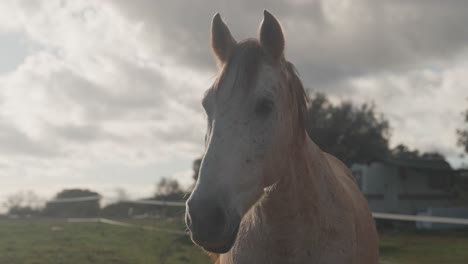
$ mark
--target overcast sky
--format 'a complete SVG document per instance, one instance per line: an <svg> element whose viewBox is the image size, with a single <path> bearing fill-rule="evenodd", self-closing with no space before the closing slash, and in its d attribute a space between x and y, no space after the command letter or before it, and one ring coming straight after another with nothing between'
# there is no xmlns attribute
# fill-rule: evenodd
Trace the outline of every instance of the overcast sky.
<svg viewBox="0 0 468 264"><path fill-rule="evenodd" d="M291 0L287 1L184 1L180 0L166 1L70 1L0 1L0 201L15 191L32 189L46 199L66 187L86 187L111 197L117 187L125 188L133 198L151 195L158 177L175 177L185 185L191 184L191 163L203 152L204 116L199 103L204 91L209 87L217 71L209 47L209 29L212 16L219 10L237 40L256 36L263 9L269 9L282 23L286 37L286 57L295 64L306 87L327 93L336 101L375 102L378 110L388 118L392 127L392 147L400 142L423 151L438 151L446 155L454 167L461 164L461 149L456 147L455 130L463 126L461 113L468 105L468 1L413 0L365 1L328 0L318 1Z"/></svg>

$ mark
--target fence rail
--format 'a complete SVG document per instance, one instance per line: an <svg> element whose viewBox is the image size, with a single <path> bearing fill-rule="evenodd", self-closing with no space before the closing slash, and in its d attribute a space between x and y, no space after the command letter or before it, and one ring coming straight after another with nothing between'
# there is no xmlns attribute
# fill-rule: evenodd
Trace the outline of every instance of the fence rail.
<svg viewBox="0 0 468 264"><path fill-rule="evenodd" d="M372 214L374 218L379 219L383 219L403 221L424 222L438 223L447 224L468 225L468 219L447 217L431 216L415 215L397 214L385 213L373 212ZM123 200L118 202L127 203L139 204L168 206L175 207L185 207L185 203L183 202L166 201L158 200ZM48 202L57 203L69 203L73 202L94 201L98 201L104 198L101 196L89 196L85 197L71 198L66 198L54 199ZM111 224L111 221L116 225L132 225L125 223L106 219L98 218L92 218L86 221L95 221L103 223ZM81 221L78 219L72 220L73 221Z"/></svg>
<svg viewBox="0 0 468 264"><path fill-rule="evenodd" d="M171 234L180 235L188 235L186 232L178 230L170 229L159 228L151 226L141 225L132 224L120 221L112 220L104 218L70 218L66 220L71 223L100 223L125 227L133 227L142 228L146 230L156 231L163 232Z"/></svg>
<svg viewBox="0 0 468 264"><path fill-rule="evenodd" d="M183 207L185 206L185 202L166 201L160 200L130 200L126 199L128 200L120 200L117 202L124 203L142 204L153 205L174 206L179 207ZM66 198L58 198L47 201L50 203L68 203L72 202L93 201L98 201L104 198L105 197L99 196L86 196L88 197Z"/></svg>
<svg viewBox="0 0 468 264"><path fill-rule="evenodd" d="M468 225L468 219L459 218L443 217L433 216L411 215L400 214L380 213L373 213L373 217L377 219L382 219L397 220L404 221L425 222L438 223L449 224L453 224Z"/></svg>

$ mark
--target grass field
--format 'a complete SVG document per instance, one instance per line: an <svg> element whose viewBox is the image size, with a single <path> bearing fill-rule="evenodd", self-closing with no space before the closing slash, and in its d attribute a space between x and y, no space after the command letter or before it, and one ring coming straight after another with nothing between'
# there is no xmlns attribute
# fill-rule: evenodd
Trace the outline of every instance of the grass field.
<svg viewBox="0 0 468 264"><path fill-rule="evenodd" d="M0 264L84 264L88 263L105 264L148 264L211 263L207 256L190 242L186 236L177 235L156 231L108 225L97 223L67 223L62 220L17 220L15 221L0 221ZM381 243L380 247L382 260L390 263L407 264L437 264L441 263L460 264L468 264L468 231L419 233L414 232L386 232L381 235ZM182 230L182 223L175 221L165 221L157 223L153 222L152 226L177 230Z"/></svg>
<svg viewBox="0 0 468 264"><path fill-rule="evenodd" d="M207 256L200 250L194 246L186 236L168 234L163 232L93 223L67 223L63 221L39 221L0 221L0 264L85 264L89 263L104 264L153 264L209 263ZM162 227L173 228L181 227L178 223L170 222L161 223Z"/></svg>
<svg viewBox="0 0 468 264"><path fill-rule="evenodd" d="M380 249L381 259L394 263L403 264L468 264L468 230L458 230L460 231L418 232L414 231L400 232L385 232L380 234Z"/></svg>

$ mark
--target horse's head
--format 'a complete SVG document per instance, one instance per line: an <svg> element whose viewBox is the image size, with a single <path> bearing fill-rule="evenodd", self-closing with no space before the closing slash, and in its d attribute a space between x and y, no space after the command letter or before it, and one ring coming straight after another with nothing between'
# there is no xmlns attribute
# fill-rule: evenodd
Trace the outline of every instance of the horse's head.
<svg viewBox="0 0 468 264"><path fill-rule="evenodd" d="M306 136L303 125L303 119L305 112L305 100L304 91L292 65L284 59L284 36L279 22L266 10L260 30L260 40L250 39L237 43L218 14L213 18L211 34L211 46L221 68L220 73L212 87L207 91L202 103L208 118L208 127L206 135L206 151L201 164L198 181L192 194L187 202L186 222L194 242L210 252L223 253L229 251L236 239L238 228L243 217L254 204L261 199L265 189L280 180L281 172L287 165L285 161L293 155L293 150L297 148L295 144L301 144Z"/></svg>

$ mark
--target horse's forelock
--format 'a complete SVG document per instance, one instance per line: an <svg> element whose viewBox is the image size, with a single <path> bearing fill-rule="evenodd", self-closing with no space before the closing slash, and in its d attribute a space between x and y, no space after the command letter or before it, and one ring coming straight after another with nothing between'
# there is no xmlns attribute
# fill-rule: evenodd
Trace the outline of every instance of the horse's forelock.
<svg viewBox="0 0 468 264"><path fill-rule="evenodd" d="M264 52L259 42L255 39L247 39L237 44L234 51L231 56L223 67L215 83L214 89L219 90L229 71L234 70L236 75L236 81L243 81L239 86L246 87L250 87L255 81L262 61L264 57Z"/></svg>

